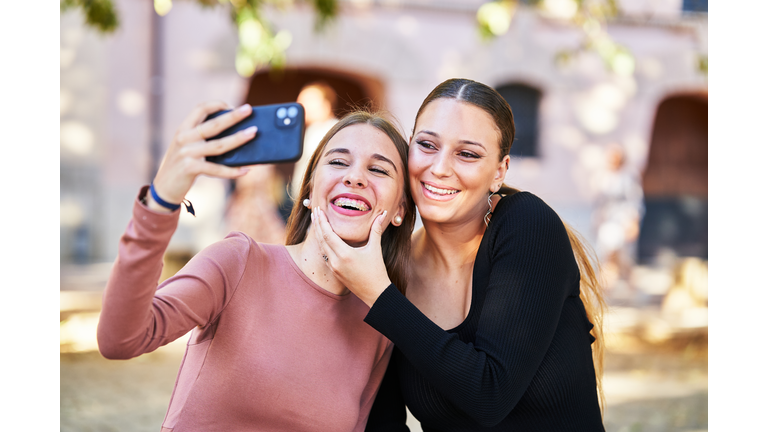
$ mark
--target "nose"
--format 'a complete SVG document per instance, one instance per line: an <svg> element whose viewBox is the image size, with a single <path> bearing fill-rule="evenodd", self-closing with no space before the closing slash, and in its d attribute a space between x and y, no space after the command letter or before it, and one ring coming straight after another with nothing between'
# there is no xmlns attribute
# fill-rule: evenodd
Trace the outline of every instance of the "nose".
<svg viewBox="0 0 768 432"><path fill-rule="evenodd" d="M430 167L430 171L434 176L439 177L446 177L451 175L452 171L452 164L449 152L442 151L435 154Z"/></svg>
<svg viewBox="0 0 768 432"><path fill-rule="evenodd" d="M351 187L355 187L362 188L367 186L367 180L365 175L361 171L360 167L351 167L343 179L345 185Z"/></svg>

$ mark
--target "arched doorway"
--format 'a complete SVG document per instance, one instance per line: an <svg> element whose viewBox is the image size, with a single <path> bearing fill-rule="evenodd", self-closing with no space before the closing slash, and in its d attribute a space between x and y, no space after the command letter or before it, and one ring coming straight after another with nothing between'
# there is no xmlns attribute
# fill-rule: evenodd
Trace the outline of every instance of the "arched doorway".
<svg viewBox="0 0 768 432"><path fill-rule="evenodd" d="M356 107L369 106L375 109L383 107L384 91L382 83L374 78L353 73L316 68L290 69L266 71L255 74L252 78L247 97L245 102L255 105L260 105L295 101L304 85L317 81L323 81L334 89L338 97L338 101L335 111L336 116L340 117Z"/></svg>
<svg viewBox="0 0 768 432"><path fill-rule="evenodd" d="M645 212L638 242L638 260L642 263L652 263L662 256L697 257L706 259L708 254L707 221L708 151L708 105L706 93L671 96L660 103L656 114L647 165L643 177L643 188L645 196Z"/></svg>
<svg viewBox="0 0 768 432"><path fill-rule="evenodd" d="M246 233L256 240L267 243L283 243L285 225L294 203L289 192L290 179L294 174L295 163L284 164L254 166L246 176L231 182L227 207L227 218L230 230L238 230ZM337 119L355 108L379 109L384 107L384 88L380 81L374 78L344 71L316 68L290 68L281 70L269 70L258 73L252 77L245 101L253 106L296 101L303 87L309 83L322 82L331 88L336 96L336 103L333 111Z"/></svg>

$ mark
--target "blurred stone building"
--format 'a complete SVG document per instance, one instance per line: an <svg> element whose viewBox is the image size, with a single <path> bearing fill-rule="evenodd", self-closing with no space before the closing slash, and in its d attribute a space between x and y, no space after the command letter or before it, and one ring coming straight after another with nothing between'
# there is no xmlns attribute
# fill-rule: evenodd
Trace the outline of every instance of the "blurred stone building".
<svg viewBox="0 0 768 432"><path fill-rule="evenodd" d="M612 73L594 51L585 51L565 63L557 63L560 52L577 48L584 38L583 30L564 17L570 0L545 0L549 15L522 4L516 8L507 32L488 42L479 37L476 14L483 0L341 0L338 20L323 33L315 33L312 9L300 5L285 11L268 11L276 28L291 32L286 69L278 74L258 70L252 78L241 78L234 68L238 34L225 7L203 8L194 2L176 1L167 16L157 17L150 1L116 0L122 23L114 35L101 36L84 27L79 12L67 12L61 19L61 264L106 262L115 259L118 240L130 217L132 202L141 185L148 184L178 124L197 103L215 98L236 105L246 102L261 104L295 100L303 84L323 79L339 94L338 115L351 105L373 101L393 114L409 134L420 102L436 84L450 77L464 77L490 84L508 98L517 120L518 134L506 183L538 194L592 242L595 235L591 220L596 194L595 182L604 169L605 150L615 142L624 147L627 168L642 182L645 209L637 244L638 261L652 266L677 255L707 258L707 78L701 67L707 55L707 0L616 0L623 13L608 22L607 31L615 42L627 47L634 57L629 66ZM225 235L228 228L223 217L231 185L227 182L201 177L188 197L194 204L198 217L183 214L170 250L191 254ZM286 172L286 167L272 167L275 173Z"/></svg>

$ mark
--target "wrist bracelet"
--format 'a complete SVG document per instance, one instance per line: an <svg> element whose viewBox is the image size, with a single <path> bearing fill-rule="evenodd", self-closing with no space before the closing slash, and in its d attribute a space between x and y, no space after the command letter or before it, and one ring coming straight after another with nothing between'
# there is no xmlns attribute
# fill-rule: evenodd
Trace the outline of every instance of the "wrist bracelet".
<svg viewBox="0 0 768 432"><path fill-rule="evenodd" d="M179 209L181 205L179 204L173 204L166 201L160 198L156 192L152 182L150 185L150 193L154 201L161 206L166 208L172 211ZM184 204L187 211L194 216L195 216L194 208L189 200L185 199L181 202Z"/></svg>

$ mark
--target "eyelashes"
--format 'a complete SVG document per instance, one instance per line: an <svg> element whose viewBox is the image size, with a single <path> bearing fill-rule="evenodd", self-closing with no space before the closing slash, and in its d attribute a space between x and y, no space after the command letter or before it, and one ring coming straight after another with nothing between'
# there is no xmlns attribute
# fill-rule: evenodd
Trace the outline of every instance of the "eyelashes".
<svg viewBox="0 0 768 432"><path fill-rule="evenodd" d="M457 153L457 155L464 158L479 159L483 157L482 156L470 151L462 150ZM417 139L416 144L425 149L432 151L436 151L437 149L431 142L418 140Z"/></svg>
<svg viewBox="0 0 768 432"><path fill-rule="evenodd" d="M382 168L378 166L369 166L368 170L375 173L387 176L390 176L390 171L386 169ZM329 165L333 165L345 167L348 167L349 165L347 162L341 159L334 159L328 162Z"/></svg>

